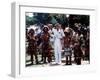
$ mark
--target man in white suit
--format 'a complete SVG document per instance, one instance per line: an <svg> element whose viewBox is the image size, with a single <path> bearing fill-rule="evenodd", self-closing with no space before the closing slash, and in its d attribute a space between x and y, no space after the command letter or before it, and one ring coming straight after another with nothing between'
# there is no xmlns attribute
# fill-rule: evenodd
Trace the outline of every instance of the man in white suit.
<svg viewBox="0 0 100 80"><path fill-rule="evenodd" d="M65 37L63 30L62 28L61 30L61 26L58 22L55 26L55 29L53 30L54 36L54 46L55 60L56 64L61 64L61 49L62 51L61 39L63 39L64 35Z"/></svg>

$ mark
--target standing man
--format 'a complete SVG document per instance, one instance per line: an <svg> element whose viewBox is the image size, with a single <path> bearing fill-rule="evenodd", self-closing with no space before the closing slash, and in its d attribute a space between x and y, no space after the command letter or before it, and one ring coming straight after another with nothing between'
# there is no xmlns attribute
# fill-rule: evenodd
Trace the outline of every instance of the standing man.
<svg viewBox="0 0 100 80"><path fill-rule="evenodd" d="M30 29L28 33L28 38L29 36L28 41L28 53L31 57L31 64L33 64L33 54L35 57L35 63L38 64L38 58L36 50L37 48L36 41L36 37L34 35L34 30L32 29Z"/></svg>
<svg viewBox="0 0 100 80"><path fill-rule="evenodd" d="M75 45L74 46L74 51L75 61L77 65L81 65L82 53L81 47L79 41L76 41Z"/></svg>
<svg viewBox="0 0 100 80"><path fill-rule="evenodd" d="M42 40L42 53L43 59L43 63L47 63L46 60L47 58L49 64L51 61L50 46L49 44L50 40L49 42L50 34L48 32L48 27L46 26L43 27L43 32L41 36Z"/></svg>
<svg viewBox="0 0 100 80"><path fill-rule="evenodd" d="M56 25L55 23L55 29L53 30L54 36L54 48L55 56L55 60L56 64L61 64L61 49L62 51L61 39L63 39L64 35L65 37L63 30L62 28L61 30L61 24L57 23Z"/></svg>

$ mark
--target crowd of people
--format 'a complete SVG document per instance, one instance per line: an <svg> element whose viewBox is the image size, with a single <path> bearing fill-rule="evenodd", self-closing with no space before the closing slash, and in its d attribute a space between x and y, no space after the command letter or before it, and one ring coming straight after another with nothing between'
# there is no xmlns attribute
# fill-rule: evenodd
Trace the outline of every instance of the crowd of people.
<svg viewBox="0 0 100 80"><path fill-rule="evenodd" d="M74 63L78 65L82 64L81 63L81 60L86 60L90 61L89 48L89 26L84 25L86 24L76 23L75 22L74 27L67 26L63 29L61 24L59 23L54 24L56 25L50 24L43 25L43 27L41 29L39 28L26 30L26 44L27 42L26 50L26 54L30 56L31 65L32 64L40 64L40 63L44 64L48 64L48 63L52 64L52 62L55 62L55 64L60 65L62 63L62 59L64 56L65 60L65 65L72 65L70 64ZM73 56L74 60L72 62L72 58ZM37 55L40 55L40 57L39 56ZM41 60L39 59L40 58L41 58Z"/></svg>

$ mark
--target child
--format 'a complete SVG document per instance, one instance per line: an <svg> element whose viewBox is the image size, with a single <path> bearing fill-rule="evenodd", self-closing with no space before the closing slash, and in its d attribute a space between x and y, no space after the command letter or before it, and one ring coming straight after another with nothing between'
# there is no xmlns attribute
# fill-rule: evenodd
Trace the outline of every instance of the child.
<svg viewBox="0 0 100 80"><path fill-rule="evenodd" d="M72 54L71 50L72 52L70 45L71 41L70 32L69 28L66 28L64 32L65 33L64 42L64 51L66 58L66 65L71 65L72 64L71 61L71 52Z"/></svg>

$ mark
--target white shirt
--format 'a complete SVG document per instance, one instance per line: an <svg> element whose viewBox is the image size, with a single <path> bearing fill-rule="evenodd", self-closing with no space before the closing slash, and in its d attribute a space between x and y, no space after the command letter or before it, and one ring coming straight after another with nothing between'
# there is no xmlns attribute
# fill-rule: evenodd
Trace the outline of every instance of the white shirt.
<svg viewBox="0 0 100 80"><path fill-rule="evenodd" d="M57 32L57 29L53 29L54 36L54 40L61 39L65 36L65 35L62 29L59 29Z"/></svg>

